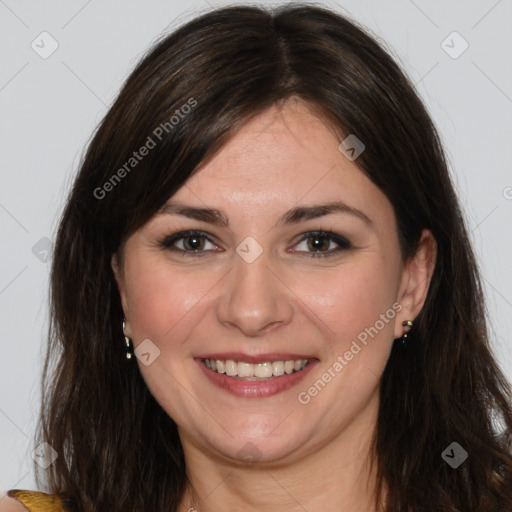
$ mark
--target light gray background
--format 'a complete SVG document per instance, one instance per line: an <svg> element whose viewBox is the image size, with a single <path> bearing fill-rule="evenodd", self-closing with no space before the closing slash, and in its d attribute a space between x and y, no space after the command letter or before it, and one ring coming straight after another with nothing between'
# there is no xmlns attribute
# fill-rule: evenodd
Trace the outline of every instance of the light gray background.
<svg viewBox="0 0 512 512"><path fill-rule="evenodd" d="M184 7L178 0L124 1L119 0L57 1L0 0L0 173L1 177L0 202L1 264L0 269L0 490L15 488L36 489L32 471L32 437L39 406L39 390L44 340L47 327L47 293L49 262L44 263L44 249L34 254L32 249L44 237L53 240L58 217L85 144L138 59L158 37L198 13L229 2L197 0ZM441 133L448 154L455 183L464 206L484 276L490 317L495 333L493 345L506 375L512 380L512 244L511 240L512 202L511 148L512 142L511 0L392 0L341 0L324 3L364 24L389 45L416 85ZM467 50L454 60L440 44L455 30L470 44ZM44 30L58 42L58 49L45 60L31 48L32 41L48 50L50 39L40 40ZM462 49L462 41L452 37L444 43L452 54Z"/></svg>

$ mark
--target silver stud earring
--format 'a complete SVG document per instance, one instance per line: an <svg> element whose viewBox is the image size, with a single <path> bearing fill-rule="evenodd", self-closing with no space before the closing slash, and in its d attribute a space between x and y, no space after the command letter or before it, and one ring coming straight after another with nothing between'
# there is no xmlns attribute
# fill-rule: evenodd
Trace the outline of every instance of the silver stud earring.
<svg viewBox="0 0 512 512"><path fill-rule="evenodd" d="M125 321L123 318L123 323L122 325L125 342L126 357L127 361L132 359L134 354L132 341L125 335L124 336L125 326Z"/></svg>

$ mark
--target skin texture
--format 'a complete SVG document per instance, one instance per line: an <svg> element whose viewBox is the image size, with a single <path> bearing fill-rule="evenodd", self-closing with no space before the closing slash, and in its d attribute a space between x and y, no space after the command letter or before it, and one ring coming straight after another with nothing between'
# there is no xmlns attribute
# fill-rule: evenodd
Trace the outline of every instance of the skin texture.
<svg viewBox="0 0 512 512"><path fill-rule="evenodd" d="M19 501L7 496L5 496L0 499L0 512L26 512L26 509Z"/></svg>
<svg viewBox="0 0 512 512"><path fill-rule="evenodd" d="M369 446L377 418L379 382L394 340L405 332L402 321L416 318L422 307L435 263L435 241L425 229L417 256L404 263L400 256L394 211L386 196L338 148L340 141L304 102L289 100L282 108L272 107L250 121L172 197L172 202L195 206L217 208L229 218L229 228L170 214L158 214L128 239L124 248L122 269L115 254L112 261L126 317L126 332L136 347L147 338L160 349L160 354L148 367L136 359L144 379L153 395L177 424L185 454L189 479L197 495L187 492L182 504L183 511L193 506L202 512L221 510L278 510L369 511L375 475L369 468ZM193 358L201 354L236 350L248 354L279 352L309 354L320 361L298 385L276 395L262 398L237 397L211 384ZM361 332L373 325L390 309L396 313L361 349L306 405L298 400L298 393L306 391L348 350ZM291 208L340 200L364 212L372 222L371 226L355 216L338 212L286 226L276 226L277 219ZM183 256L159 245L166 236L189 229L204 231L210 238L202 243L203 257ZM353 246L327 257L313 257L315 236L300 242L301 234L317 230L331 231L348 239ZM264 250L256 260L248 264L235 250L247 236L253 237ZM334 240L320 239L320 251L327 252L339 247ZM174 247L192 251L189 238L176 241ZM259 459L254 464L243 459L248 453ZM398 302L400 311L391 308Z"/></svg>

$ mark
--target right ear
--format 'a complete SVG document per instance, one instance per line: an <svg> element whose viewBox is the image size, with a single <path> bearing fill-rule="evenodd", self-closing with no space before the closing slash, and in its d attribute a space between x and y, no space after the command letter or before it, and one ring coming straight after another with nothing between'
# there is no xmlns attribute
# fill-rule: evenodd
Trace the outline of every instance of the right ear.
<svg viewBox="0 0 512 512"><path fill-rule="evenodd" d="M124 275L122 264L120 263L120 259L117 253L114 253L111 258L111 265L121 298L121 301L125 323L124 332L125 336L132 337L130 324L129 319L128 311L129 311L127 298L126 297L126 291Z"/></svg>
<svg viewBox="0 0 512 512"><path fill-rule="evenodd" d="M127 307L123 271L120 264L118 254L114 253L111 258L111 265L118 288L120 295L123 309L126 313Z"/></svg>

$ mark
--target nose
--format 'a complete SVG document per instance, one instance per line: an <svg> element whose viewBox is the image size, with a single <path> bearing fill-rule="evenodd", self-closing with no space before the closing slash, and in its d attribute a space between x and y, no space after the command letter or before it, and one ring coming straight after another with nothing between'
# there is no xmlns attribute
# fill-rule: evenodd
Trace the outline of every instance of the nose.
<svg viewBox="0 0 512 512"><path fill-rule="evenodd" d="M269 260L264 251L256 260L249 263L239 256L235 255L233 269L226 278L222 295L217 308L217 315L219 322L232 328L238 328L246 337L261 337L281 326L289 324L293 316L293 293L275 268L271 268Z"/></svg>

